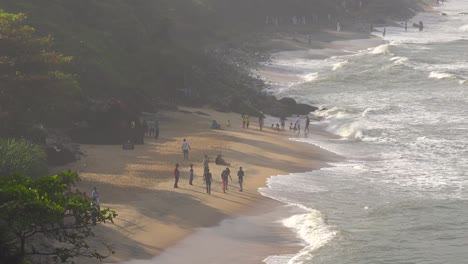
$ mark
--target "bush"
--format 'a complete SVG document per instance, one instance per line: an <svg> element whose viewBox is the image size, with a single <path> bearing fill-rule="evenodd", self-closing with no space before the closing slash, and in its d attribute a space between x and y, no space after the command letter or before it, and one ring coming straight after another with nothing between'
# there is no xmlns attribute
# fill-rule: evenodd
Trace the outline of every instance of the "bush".
<svg viewBox="0 0 468 264"><path fill-rule="evenodd" d="M0 177L13 175L17 174L30 175L35 178L47 175L48 170L47 167L47 156L43 147L34 144L22 139L0 139Z"/></svg>

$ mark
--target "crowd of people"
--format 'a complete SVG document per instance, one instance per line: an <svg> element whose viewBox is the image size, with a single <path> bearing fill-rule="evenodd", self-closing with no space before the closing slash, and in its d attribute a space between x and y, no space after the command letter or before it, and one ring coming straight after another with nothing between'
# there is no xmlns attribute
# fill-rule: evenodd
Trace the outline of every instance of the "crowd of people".
<svg viewBox="0 0 468 264"><path fill-rule="evenodd" d="M224 159L222 154L217 154L214 164L227 167L220 173L221 183L221 188L225 194L228 189L229 181L233 181L229 167L231 164ZM210 169L210 158L206 154L202 160L203 172L203 181L206 188L206 193L211 195L211 189L213 181L213 175ZM190 143L184 138L181 144L181 148L184 160L189 160L189 152L191 149ZM289 130L297 133L301 133L301 116L297 115L294 123L290 123ZM181 175L180 164L176 163L173 173L174 177L174 188L179 188L179 182ZM286 118L282 117L279 121L279 123L271 124L271 128L276 131L285 130ZM237 174L239 187L239 191L242 192L243 188L244 176L245 174L242 167L239 167ZM194 178L194 164L190 164L188 168L188 173L189 185L193 186ZM250 127L250 116L242 113L242 128L247 129ZM265 116L261 113L258 119L258 125L260 130L263 130ZM304 133L309 133L310 121L309 116L305 116L305 126L303 130ZM231 123L229 119L226 123L227 128L231 127Z"/></svg>
<svg viewBox="0 0 468 264"><path fill-rule="evenodd" d="M213 176L210 170L210 158L206 154L202 160L203 168L203 182L205 186L207 194L211 195L211 189L213 181L214 181ZM233 181L231 174L230 168L226 167L220 174L221 180L221 187L224 194L228 190L229 180ZM174 188L179 188L179 182L181 175L180 169L180 165L177 163L175 166L173 173L174 177ZM238 177L239 191L243 193L243 186L244 178L245 174L242 167L239 167L237 174ZM188 169L188 173L189 185L193 186L194 176L194 165L190 164ZM218 165L231 166L223 159L221 154L218 155L214 164ZM188 159L188 149L186 153L184 150L184 160L187 156ZM184 138L183 146L189 144Z"/></svg>

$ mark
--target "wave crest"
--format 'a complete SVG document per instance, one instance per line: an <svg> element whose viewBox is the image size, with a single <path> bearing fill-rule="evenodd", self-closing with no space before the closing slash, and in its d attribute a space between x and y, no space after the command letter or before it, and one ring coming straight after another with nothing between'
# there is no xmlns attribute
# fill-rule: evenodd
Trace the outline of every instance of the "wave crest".
<svg viewBox="0 0 468 264"><path fill-rule="evenodd" d="M433 71L429 74L429 78L436 79L446 79L454 77L454 75L448 73Z"/></svg>
<svg viewBox="0 0 468 264"><path fill-rule="evenodd" d="M310 261L313 257L312 253L316 250L322 247L331 241L335 237L337 233L336 231L332 231L326 221L325 217L318 211L311 209L309 213L299 215L295 215L287 219L283 220L283 224L287 227L295 230L300 238L305 241L308 245L289 261L289 263L304 263L304 261Z"/></svg>
<svg viewBox="0 0 468 264"><path fill-rule="evenodd" d="M372 49L371 48L370 54L379 54L388 55L392 55L392 53L390 51L390 45L388 44L384 44Z"/></svg>

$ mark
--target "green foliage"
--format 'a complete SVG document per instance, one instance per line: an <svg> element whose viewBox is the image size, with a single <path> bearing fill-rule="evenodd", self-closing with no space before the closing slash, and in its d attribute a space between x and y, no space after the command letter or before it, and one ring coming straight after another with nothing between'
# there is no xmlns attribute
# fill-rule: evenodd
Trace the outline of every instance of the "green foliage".
<svg viewBox="0 0 468 264"><path fill-rule="evenodd" d="M87 244L86 239L94 235L91 226L95 223L113 222L113 218L118 215L110 209L101 210L86 197L68 192L67 188L79 180L78 175L69 171L58 175L46 176L35 180L25 176L11 176L0 178L0 223L9 231L11 238L6 243L15 245L21 258L30 255L46 256L58 262L66 262L77 256L82 256L101 259L108 257L94 250ZM48 245L42 248L28 242L32 237L42 236L46 238ZM109 253L113 252L109 248Z"/></svg>
<svg viewBox="0 0 468 264"><path fill-rule="evenodd" d="M22 139L4 139L0 138L0 177L20 174L25 175L30 175L35 178L45 176L47 173L47 158L46 153L43 147L29 142Z"/></svg>
<svg viewBox="0 0 468 264"><path fill-rule="evenodd" d="M26 17L23 13L11 14L0 9L0 99L2 124L4 124L9 128L18 124L43 122L50 123L57 122L57 116L52 113L58 113L62 116L73 108L74 104L72 99L79 91L75 76L62 72L63 67L73 59L53 50L53 38L49 36L43 37L36 36L35 29L26 24Z"/></svg>

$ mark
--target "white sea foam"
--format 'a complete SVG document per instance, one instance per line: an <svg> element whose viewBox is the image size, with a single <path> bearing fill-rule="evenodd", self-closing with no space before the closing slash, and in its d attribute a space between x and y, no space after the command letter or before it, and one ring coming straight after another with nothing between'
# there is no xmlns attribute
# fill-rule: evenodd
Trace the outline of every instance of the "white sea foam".
<svg viewBox="0 0 468 264"><path fill-rule="evenodd" d="M429 74L429 78L438 79L446 79L454 77L454 75L447 73L435 71L433 71Z"/></svg>
<svg viewBox="0 0 468 264"><path fill-rule="evenodd" d="M391 61L395 64L399 65L403 64L409 60L409 58L405 57L395 56L397 57L393 57L389 60Z"/></svg>
<svg viewBox="0 0 468 264"><path fill-rule="evenodd" d="M460 79L459 84L464 86L468 86L468 80L461 80Z"/></svg>
<svg viewBox="0 0 468 264"><path fill-rule="evenodd" d="M385 44L381 45L372 49L371 47L369 54L376 54L391 55L390 49L390 45L388 44Z"/></svg>
<svg viewBox="0 0 468 264"><path fill-rule="evenodd" d="M315 73L306 74L301 76L302 79L306 82L311 82L318 79L319 76L317 72L313 72Z"/></svg>
<svg viewBox="0 0 468 264"><path fill-rule="evenodd" d="M333 71L335 71L341 68L345 65L349 63L349 61L347 60L345 61L339 62L333 65Z"/></svg>
<svg viewBox="0 0 468 264"><path fill-rule="evenodd" d="M460 31L464 32L468 32L468 25L463 25L465 26L460 27Z"/></svg>
<svg viewBox="0 0 468 264"><path fill-rule="evenodd" d="M326 222L324 217L319 211L310 209L308 213L299 215L295 215L282 221L285 226L295 230L299 237L307 243L307 246L296 255L290 259L288 263L306 263L312 259L314 251L322 247L331 241L336 236L337 232L332 230Z"/></svg>

